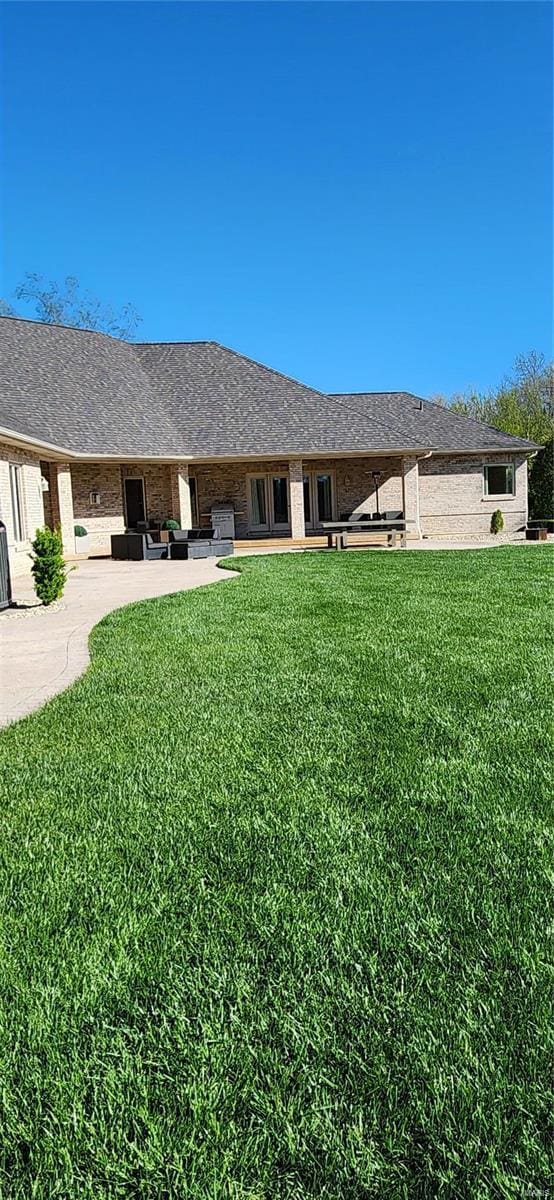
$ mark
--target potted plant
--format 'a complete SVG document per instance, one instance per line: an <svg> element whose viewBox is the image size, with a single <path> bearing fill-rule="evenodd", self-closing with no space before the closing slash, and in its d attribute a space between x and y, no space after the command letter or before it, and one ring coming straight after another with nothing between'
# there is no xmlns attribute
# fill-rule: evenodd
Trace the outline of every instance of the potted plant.
<svg viewBox="0 0 554 1200"><path fill-rule="evenodd" d="M504 520L502 511L498 509L493 512L491 519L491 533L496 534L502 532L504 525Z"/></svg>
<svg viewBox="0 0 554 1200"><path fill-rule="evenodd" d="M170 532L180 530L181 526L179 520L172 518L167 518L162 522L160 537L162 541L169 542L170 538L169 537Z"/></svg>
<svg viewBox="0 0 554 1200"><path fill-rule="evenodd" d="M75 546L75 553L79 555L84 555L89 553L90 545L90 540L87 529L81 525L77 524L74 526Z"/></svg>

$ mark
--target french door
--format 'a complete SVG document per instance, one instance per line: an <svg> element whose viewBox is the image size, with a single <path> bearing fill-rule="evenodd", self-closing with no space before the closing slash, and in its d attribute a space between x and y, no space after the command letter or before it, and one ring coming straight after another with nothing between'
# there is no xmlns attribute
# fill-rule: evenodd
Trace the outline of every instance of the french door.
<svg viewBox="0 0 554 1200"><path fill-rule="evenodd" d="M329 521L333 519L335 506L334 483L334 477L331 473L309 472L304 475L303 483L304 487L304 512L306 529L313 530L319 527L323 521Z"/></svg>
<svg viewBox="0 0 554 1200"><path fill-rule="evenodd" d="M248 510L249 528L251 532L260 532L284 531L290 529L289 493L288 476L275 474L255 475L248 476L247 484L248 498Z"/></svg>

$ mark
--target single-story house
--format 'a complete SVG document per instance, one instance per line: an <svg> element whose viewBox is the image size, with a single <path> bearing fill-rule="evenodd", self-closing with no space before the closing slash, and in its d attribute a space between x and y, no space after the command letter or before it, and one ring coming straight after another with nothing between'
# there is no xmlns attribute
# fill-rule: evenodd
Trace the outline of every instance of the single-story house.
<svg viewBox="0 0 554 1200"><path fill-rule="evenodd" d="M14 318L0 319L0 516L7 528L12 573L29 570L29 545L38 526L60 524L66 555L76 554L75 524L87 528L89 553L109 553L111 535L144 520L178 519L183 527L211 524L213 506L231 507L236 539L285 536L300 541L321 529L322 522L352 513L403 510L409 537L489 533L492 511L501 507L507 532L523 527L527 518L527 462L538 447L406 392L325 394L215 342L128 343L100 333Z"/></svg>

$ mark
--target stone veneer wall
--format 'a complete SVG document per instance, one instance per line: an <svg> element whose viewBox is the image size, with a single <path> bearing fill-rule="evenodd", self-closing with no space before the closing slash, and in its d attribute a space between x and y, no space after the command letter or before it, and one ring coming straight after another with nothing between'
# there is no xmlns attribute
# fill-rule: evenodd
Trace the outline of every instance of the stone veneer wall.
<svg viewBox="0 0 554 1200"><path fill-rule="evenodd" d="M13 448L5 443L0 443L0 517L7 529L10 569L12 576L30 573L31 561L29 556L30 544L34 537L36 530L44 525L43 495L41 485L41 469L39 457L29 452ZM15 543L9 473L9 463L22 465L21 487L22 495L23 521L26 535L25 540L19 543Z"/></svg>
<svg viewBox="0 0 554 1200"><path fill-rule="evenodd" d="M525 524L527 519L527 459L523 456L508 455L503 458L499 456L481 456L469 457L433 456L419 461L420 518L423 535L440 535L489 534L491 515L499 507L503 512L506 532L515 532ZM490 499L484 496L484 463L515 462L515 497L504 496Z"/></svg>

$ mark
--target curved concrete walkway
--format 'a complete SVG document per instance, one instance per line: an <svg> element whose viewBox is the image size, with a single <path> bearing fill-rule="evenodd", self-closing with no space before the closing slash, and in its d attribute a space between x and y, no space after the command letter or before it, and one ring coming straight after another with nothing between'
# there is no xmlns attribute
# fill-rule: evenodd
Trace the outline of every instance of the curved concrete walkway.
<svg viewBox="0 0 554 1200"><path fill-rule="evenodd" d="M4 726L30 713L67 687L85 670L89 662L88 637L93 626L112 610L130 603L239 577L235 573L218 568L214 559L190 561L116 562L109 560L81 560L69 574L63 600L50 609L37 605L30 578L14 580L14 599L18 606L0 614L0 726Z"/></svg>

